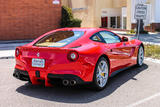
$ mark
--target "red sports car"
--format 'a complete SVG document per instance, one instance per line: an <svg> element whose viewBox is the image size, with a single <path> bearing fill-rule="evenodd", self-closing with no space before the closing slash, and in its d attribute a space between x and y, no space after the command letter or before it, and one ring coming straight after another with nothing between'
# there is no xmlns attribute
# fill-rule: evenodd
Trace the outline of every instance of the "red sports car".
<svg viewBox="0 0 160 107"><path fill-rule="evenodd" d="M40 84L44 83L46 87L47 86L52 86L53 84L60 83L66 86L70 85L71 86L79 84L91 83L94 88L99 90L104 89L107 83L108 78L125 69L134 65L142 66L144 58L144 47L142 42L136 39L129 40L127 37L122 37L106 29L98 28L63 28L61 29L54 30L43 35L38 38L32 42L28 44L23 46L17 47L15 52L16 62L15 70L13 75L20 80L29 81L33 84Z"/></svg>

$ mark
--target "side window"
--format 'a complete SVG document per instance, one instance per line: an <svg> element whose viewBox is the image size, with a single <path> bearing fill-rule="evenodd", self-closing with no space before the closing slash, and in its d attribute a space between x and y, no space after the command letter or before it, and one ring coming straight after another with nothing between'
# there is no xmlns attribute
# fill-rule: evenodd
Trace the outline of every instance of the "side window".
<svg viewBox="0 0 160 107"><path fill-rule="evenodd" d="M104 41L100 38L98 33L97 33L93 35L90 39L94 41L101 42L102 42Z"/></svg>
<svg viewBox="0 0 160 107"><path fill-rule="evenodd" d="M101 36L102 36L106 43L116 43L121 42L121 41L120 37L111 32L107 31L101 31L103 32L99 32Z"/></svg>

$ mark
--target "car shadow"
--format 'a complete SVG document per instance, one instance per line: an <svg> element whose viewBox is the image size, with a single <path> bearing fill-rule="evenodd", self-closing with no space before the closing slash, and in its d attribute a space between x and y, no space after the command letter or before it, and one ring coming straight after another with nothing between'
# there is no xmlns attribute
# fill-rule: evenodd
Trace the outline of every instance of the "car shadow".
<svg viewBox="0 0 160 107"><path fill-rule="evenodd" d="M129 69L124 71L109 79L107 86L104 90L97 92L98 91L94 91L89 88L84 86L70 87L47 87L47 88L43 86L34 86L28 83L16 89L17 92L28 96L45 100L60 102L67 103L87 103L92 102L97 100L108 96L118 89L120 86L124 84L128 81L132 79L133 80L137 81L137 78L136 80L135 76L148 68L148 65L144 64L143 65L142 67L135 67L137 66L132 67Z"/></svg>

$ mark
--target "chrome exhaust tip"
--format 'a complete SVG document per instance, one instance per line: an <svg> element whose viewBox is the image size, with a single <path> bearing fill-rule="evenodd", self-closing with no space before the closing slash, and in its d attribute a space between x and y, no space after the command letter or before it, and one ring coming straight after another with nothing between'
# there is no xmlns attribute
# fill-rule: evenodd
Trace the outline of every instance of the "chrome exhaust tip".
<svg viewBox="0 0 160 107"><path fill-rule="evenodd" d="M12 75L18 79L20 79L20 75L17 71L17 73L15 73Z"/></svg>
<svg viewBox="0 0 160 107"><path fill-rule="evenodd" d="M69 85L69 80L64 80L63 79L62 84L65 86Z"/></svg>
<svg viewBox="0 0 160 107"><path fill-rule="evenodd" d="M75 80L71 80L70 83L71 87L72 86L76 85L77 82Z"/></svg>

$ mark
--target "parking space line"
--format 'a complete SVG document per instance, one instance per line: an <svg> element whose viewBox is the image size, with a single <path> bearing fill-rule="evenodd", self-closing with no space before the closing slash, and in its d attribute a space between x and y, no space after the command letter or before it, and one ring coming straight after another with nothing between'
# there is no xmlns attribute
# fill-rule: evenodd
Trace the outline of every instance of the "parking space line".
<svg viewBox="0 0 160 107"><path fill-rule="evenodd" d="M146 102L155 98L159 96L160 96L160 93L156 93L158 94L155 94L151 96L141 100L132 104L127 106L128 107L134 107Z"/></svg>

